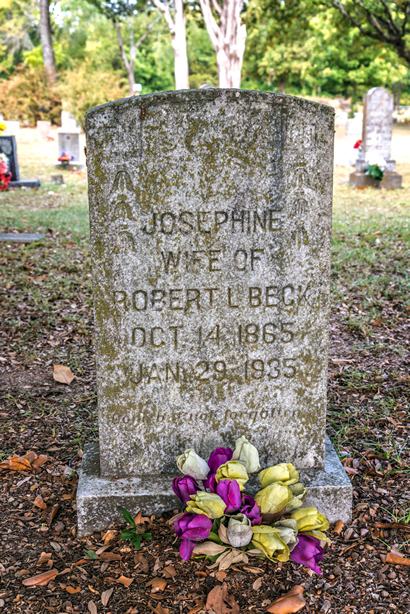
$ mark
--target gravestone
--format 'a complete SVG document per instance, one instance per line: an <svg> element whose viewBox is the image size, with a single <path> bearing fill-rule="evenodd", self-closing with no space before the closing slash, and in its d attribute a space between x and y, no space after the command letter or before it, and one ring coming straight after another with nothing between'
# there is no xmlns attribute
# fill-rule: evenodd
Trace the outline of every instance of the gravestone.
<svg viewBox="0 0 410 614"><path fill-rule="evenodd" d="M4 154L7 158L8 170L12 176L9 186L12 188L28 187L26 188L37 188L41 185L39 180L21 180L20 175L17 153L17 145L15 136L9 135L0 135L0 153Z"/></svg>
<svg viewBox="0 0 410 614"><path fill-rule="evenodd" d="M70 158L69 165L76 166L81 166L81 162L80 157L81 153L80 144L80 130L73 128L67 129L63 127L58 130L58 153L59 157L65 154Z"/></svg>
<svg viewBox="0 0 410 614"><path fill-rule="evenodd" d="M325 445L326 386L328 343L329 283L334 113L331 108L294 97L237 90L205 89L128 98L95 108L87 116L87 154L95 308L99 443L86 448L78 489L77 509L80 535L103 528L118 517L119 505L155 513L176 507L169 479L175 472L175 456L191 446L206 459L213 447L233 444L236 438L244 434L258 447L263 465L279 462L296 462L309 486L309 497L333 520L350 518L352 488L330 442Z"/></svg>
<svg viewBox="0 0 410 614"><path fill-rule="evenodd" d="M375 87L368 91L365 98L364 105L362 140L362 145L359 151L355 166L356 170L350 176L350 184L358 187L372 185L389 189L401 188L402 178L395 170L395 161L391 159L391 149L394 103L393 95L381 87ZM368 166L374 164L378 165L384 172L382 181L377 181L367 175L366 170Z"/></svg>

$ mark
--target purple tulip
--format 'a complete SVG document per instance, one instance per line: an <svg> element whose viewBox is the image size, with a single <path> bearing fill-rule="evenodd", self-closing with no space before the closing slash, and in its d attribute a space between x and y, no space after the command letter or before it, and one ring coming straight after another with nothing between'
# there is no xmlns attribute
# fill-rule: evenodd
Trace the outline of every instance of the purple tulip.
<svg viewBox="0 0 410 614"><path fill-rule="evenodd" d="M253 497L249 495L243 495L242 500L242 506L240 512L247 516L251 521L251 525L258 525L262 523L262 517L259 506L255 501Z"/></svg>
<svg viewBox="0 0 410 614"><path fill-rule="evenodd" d="M231 480L227 479L225 480L221 480L217 485L216 489L216 493L222 498L226 505L225 513L230 513L238 511L241 505L241 494L239 485L236 480Z"/></svg>
<svg viewBox="0 0 410 614"><path fill-rule="evenodd" d="M303 565L313 570L317 574L321 576L322 572L318 564L323 557L324 551L320 544L319 540L311 536L299 534L297 544L290 554L290 558L295 562Z"/></svg>
<svg viewBox="0 0 410 614"><path fill-rule="evenodd" d="M210 492L215 493L217 485L216 480L215 473L210 472L205 480L203 480L203 484L204 488L209 490Z"/></svg>
<svg viewBox="0 0 410 614"><path fill-rule="evenodd" d="M212 473L216 473L217 469L223 464L231 460L233 455L233 450L230 448L224 448L220 447L213 450L208 460L208 465Z"/></svg>
<svg viewBox="0 0 410 614"><path fill-rule="evenodd" d="M193 477L186 475L182 476L179 476L173 479L172 486L173 490L176 495L184 504L190 499L191 495L195 494L199 490L199 486L197 482Z"/></svg>
<svg viewBox="0 0 410 614"><path fill-rule="evenodd" d="M176 519L173 526L177 536L182 539L179 550L182 560L189 560L191 556L196 541L201 541L207 538L211 532L213 521L205 515L199 514L185 513Z"/></svg>

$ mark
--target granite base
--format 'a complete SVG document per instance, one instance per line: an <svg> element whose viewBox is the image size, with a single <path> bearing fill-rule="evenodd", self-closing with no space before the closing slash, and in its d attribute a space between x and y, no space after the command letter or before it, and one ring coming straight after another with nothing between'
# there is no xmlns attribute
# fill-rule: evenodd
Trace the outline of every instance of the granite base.
<svg viewBox="0 0 410 614"><path fill-rule="evenodd" d="M10 188L26 188L35 189L40 188L41 184L40 180L36 179L32 180L23 180L11 181L9 185Z"/></svg>
<svg viewBox="0 0 410 614"><path fill-rule="evenodd" d="M125 507L133 513L140 509L146 514L157 514L177 508L177 501L170 487L172 476L152 476L111 479L102 478L99 474L99 452L98 443L86 445L79 480L77 494L77 510L78 536L84 536L122 522L120 507ZM352 486L331 442L327 438L326 445L325 463L323 470L301 470L301 479L308 488L308 494L304 502L308 505L314 505L329 518L330 522L341 520L346 523L351 519L352 499Z"/></svg>
<svg viewBox="0 0 410 614"><path fill-rule="evenodd" d="M349 184L354 187L362 188L365 187L373 187L379 189L381 188L386 189L398 189L402 187L402 176L398 173L394 171L386 171L381 182L369 176L364 172L355 171L349 175Z"/></svg>

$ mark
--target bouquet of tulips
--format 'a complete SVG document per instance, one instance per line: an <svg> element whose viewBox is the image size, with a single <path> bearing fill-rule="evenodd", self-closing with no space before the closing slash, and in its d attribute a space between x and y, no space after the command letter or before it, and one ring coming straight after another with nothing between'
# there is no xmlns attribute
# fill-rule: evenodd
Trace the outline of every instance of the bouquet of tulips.
<svg viewBox="0 0 410 614"><path fill-rule="evenodd" d="M322 573L318 564L323 557L323 543L330 541L324 533L329 527L328 519L314 507L301 507L306 490L299 480L299 473L292 463L282 463L260 470L258 450L243 436L236 441L235 449L219 447L213 450L207 462L191 448L177 458L177 466L183 475L173 479L172 488L185 507L185 511L173 518L173 526L177 536L181 541L179 551L182 559L189 560L192 556L204 556L212 560L219 569L227 569L231 564L241 561L247 562L250 555L265 557L273 561L286 562L290 560L305 565L317 573ZM245 492L245 486L249 479L249 475L258 472L260 490L253 496Z"/></svg>

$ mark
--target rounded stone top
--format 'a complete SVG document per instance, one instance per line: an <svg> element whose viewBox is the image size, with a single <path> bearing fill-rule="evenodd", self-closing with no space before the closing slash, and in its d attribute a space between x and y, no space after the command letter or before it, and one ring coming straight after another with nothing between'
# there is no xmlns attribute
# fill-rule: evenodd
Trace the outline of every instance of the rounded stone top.
<svg viewBox="0 0 410 614"><path fill-rule="evenodd" d="M115 113L128 110L132 107L142 109L162 105L166 106L171 103L180 104L194 104L222 101L226 104L233 103L238 100L247 100L251 104L287 106L299 109L302 114L305 109L330 116L334 116L334 110L331 106L294 96L253 90L210 88L202 89L176 90L160 92L138 96L132 96L116 100L91 108L86 115L87 124L95 117L111 112Z"/></svg>

